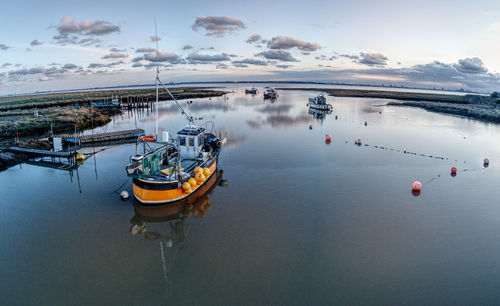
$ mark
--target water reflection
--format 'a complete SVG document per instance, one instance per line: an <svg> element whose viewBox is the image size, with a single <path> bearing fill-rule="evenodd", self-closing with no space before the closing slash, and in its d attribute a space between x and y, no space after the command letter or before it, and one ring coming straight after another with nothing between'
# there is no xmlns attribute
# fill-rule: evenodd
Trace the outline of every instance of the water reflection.
<svg viewBox="0 0 500 306"><path fill-rule="evenodd" d="M207 183L205 192L201 192L192 196L185 200L172 204L153 206L145 206L134 200L133 204L135 215L130 221L132 225L129 232L133 236L141 234L148 240L156 240L160 239L166 241L168 247L181 247L185 237L184 226L184 220L188 217L206 218L207 213L212 207L210 200L210 196L217 186L227 186L228 183L226 179L223 179L223 170L219 170ZM156 230L148 229L148 225L153 223L165 223L169 225L168 232L163 234Z"/></svg>
<svg viewBox="0 0 500 306"><path fill-rule="evenodd" d="M330 114L332 113L332 111L331 109L325 110L321 110L313 108L309 108L308 113L308 114L312 115L312 117L322 124L324 119Z"/></svg>
<svg viewBox="0 0 500 306"><path fill-rule="evenodd" d="M137 236L142 235L146 240L159 242L161 256L163 276L165 282L166 294L170 296L172 281L170 275L170 269L174 264L178 251L183 248L186 239L195 218L205 218L212 207L210 200L210 196L217 186L227 186L228 182L223 177L223 170L218 170L207 184L207 190L198 194L194 194L186 200L173 204L153 206L143 206L139 202L134 200L133 204L135 214L130 221L131 225L130 230L130 236Z"/></svg>

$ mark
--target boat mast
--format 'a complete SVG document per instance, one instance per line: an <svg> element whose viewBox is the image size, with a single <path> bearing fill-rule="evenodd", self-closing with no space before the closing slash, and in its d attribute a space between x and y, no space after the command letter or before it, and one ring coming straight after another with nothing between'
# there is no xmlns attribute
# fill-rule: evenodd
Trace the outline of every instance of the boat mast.
<svg viewBox="0 0 500 306"><path fill-rule="evenodd" d="M156 85L156 130L155 128L156 136L157 141L159 136L158 133L158 129L159 113L158 111L159 97L158 93L159 89L159 61L158 42L157 31L156 16L155 19L155 30L156 50L156 56L157 66L156 81L155 79Z"/></svg>

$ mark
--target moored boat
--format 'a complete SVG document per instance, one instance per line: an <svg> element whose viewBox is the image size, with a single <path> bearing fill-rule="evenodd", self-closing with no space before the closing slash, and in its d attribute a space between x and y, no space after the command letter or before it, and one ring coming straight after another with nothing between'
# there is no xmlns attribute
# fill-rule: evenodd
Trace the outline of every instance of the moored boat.
<svg viewBox="0 0 500 306"><path fill-rule="evenodd" d="M147 146L145 141L139 144L143 144L143 154L137 154L130 158L130 162L126 167L128 176L133 177L133 191L135 199L144 205L171 203L186 199L198 191L203 189L204 184L209 181L217 170L218 157L224 142L212 133L208 133L205 129L194 125L188 125L177 133L177 138L166 142L149 142ZM146 149L157 144L155 148Z"/></svg>
<svg viewBox="0 0 500 306"><path fill-rule="evenodd" d="M253 87L250 89L245 89L245 93L248 94L257 94L257 89Z"/></svg>
<svg viewBox="0 0 500 306"><path fill-rule="evenodd" d="M226 140L216 136L213 123L211 132L207 131L208 125L204 128L195 124L192 116L188 115L165 85L159 80L159 70L157 66L156 85L156 136L143 137L136 143L136 155L130 157L130 163L125 167L128 176L133 178L133 190L134 198L143 205L153 205L171 203L185 200L203 190L206 183L211 181L212 177L217 170L218 157ZM187 119L189 125L178 131L176 137L171 140L167 132L162 132L162 141L158 141L158 87L160 83ZM139 149L142 144L142 153L139 154Z"/></svg>
<svg viewBox="0 0 500 306"><path fill-rule="evenodd" d="M330 110L332 109L332 105L326 102L326 99L324 95L322 94L319 95L313 98L309 98L309 104L310 108L312 108L322 110Z"/></svg>
<svg viewBox="0 0 500 306"><path fill-rule="evenodd" d="M268 89L264 92L264 99L276 99L278 97L278 93L273 89L270 88Z"/></svg>

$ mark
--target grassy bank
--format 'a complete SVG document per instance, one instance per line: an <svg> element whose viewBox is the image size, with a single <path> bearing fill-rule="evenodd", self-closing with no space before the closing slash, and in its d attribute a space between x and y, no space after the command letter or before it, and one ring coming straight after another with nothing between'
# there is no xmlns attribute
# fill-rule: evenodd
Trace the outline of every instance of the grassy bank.
<svg viewBox="0 0 500 306"><path fill-rule="evenodd" d="M0 98L0 139L11 139L17 136L24 137L33 137L45 135L50 131L51 125L55 134L73 132L76 126L79 131L91 128L92 124L92 117L94 127L102 126L111 121L110 116L121 111L104 111L87 107L93 101L109 100L113 97L118 97L124 106L131 103L156 101L156 89L147 89L121 90L65 93L9 97ZM224 94L224 92L200 88L183 87L171 89L172 94L179 99L201 98L219 96ZM160 99L165 100L172 99L165 92L161 92ZM77 109L73 108L76 104L83 106Z"/></svg>
<svg viewBox="0 0 500 306"><path fill-rule="evenodd" d="M61 93L34 95L7 97L0 97L0 112L5 111L39 108L46 108L53 107L68 106L77 104L82 105L90 105L91 102L98 101L105 101L117 97L122 104L126 105L130 103L134 103L139 101L144 102L151 102L156 100L156 90L153 88L146 89L115 90L99 91L92 91L65 93ZM171 89L171 93L178 99L202 98L207 97L221 96L225 93L221 91L211 90L206 88L184 87ZM164 90L160 90L159 98L163 101L172 99Z"/></svg>

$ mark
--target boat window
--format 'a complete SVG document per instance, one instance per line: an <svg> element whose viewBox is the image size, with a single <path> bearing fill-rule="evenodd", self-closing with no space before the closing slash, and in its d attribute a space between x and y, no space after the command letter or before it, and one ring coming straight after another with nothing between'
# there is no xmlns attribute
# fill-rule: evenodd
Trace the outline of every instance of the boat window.
<svg viewBox="0 0 500 306"><path fill-rule="evenodd" d="M202 134L201 133L198 137L198 144L199 146L203 145L204 141L204 135Z"/></svg>
<svg viewBox="0 0 500 306"><path fill-rule="evenodd" d="M185 137L179 137L179 144L180 146L184 146L186 145L186 141Z"/></svg>
<svg viewBox="0 0 500 306"><path fill-rule="evenodd" d="M189 146L193 146L194 147L195 138L193 137L192 137L187 138L189 139Z"/></svg>

